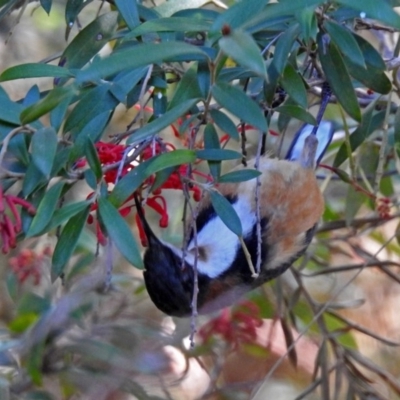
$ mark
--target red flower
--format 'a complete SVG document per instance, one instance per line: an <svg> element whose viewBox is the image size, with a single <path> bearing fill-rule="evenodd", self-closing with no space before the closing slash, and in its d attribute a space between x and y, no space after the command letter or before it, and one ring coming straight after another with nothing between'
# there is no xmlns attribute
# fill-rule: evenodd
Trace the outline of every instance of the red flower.
<svg viewBox="0 0 400 400"><path fill-rule="evenodd" d="M263 322L260 316L260 311L257 305L250 301L245 301L231 311L227 308L223 310L219 316L211 320L199 329L199 334L203 342L207 343L215 336L219 336L224 340L235 348L236 348L243 343L254 343L257 337L257 328L261 326Z"/></svg>
<svg viewBox="0 0 400 400"><path fill-rule="evenodd" d="M19 283L22 284L29 278L32 277L34 285L38 285L40 283L41 275L41 267L44 257L45 256L49 256L51 252L50 248L45 248L41 254L38 254L33 250L25 248L16 256L10 258L8 262L13 272L16 276Z"/></svg>
<svg viewBox="0 0 400 400"><path fill-rule="evenodd" d="M16 206L24 207L32 216L37 212L34 206L25 200L12 195L4 194L2 187L0 185L0 231L2 243L1 249L4 254L8 253L10 249L16 247L16 237L22 228L21 218Z"/></svg>

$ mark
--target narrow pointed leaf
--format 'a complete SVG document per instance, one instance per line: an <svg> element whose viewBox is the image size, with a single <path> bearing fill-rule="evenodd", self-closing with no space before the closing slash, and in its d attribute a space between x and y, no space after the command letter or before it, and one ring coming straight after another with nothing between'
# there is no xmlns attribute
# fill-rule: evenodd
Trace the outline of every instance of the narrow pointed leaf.
<svg viewBox="0 0 400 400"><path fill-rule="evenodd" d="M165 169L172 167L190 163L194 162L196 159L196 152L193 150L175 150L158 156L152 159L152 161L149 165L146 170L146 177Z"/></svg>
<svg viewBox="0 0 400 400"><path fill-rule="evenodd" d="M61 57L60 62L63 65L68 68L80 68L87 64L104 46L112 37L117 27L118 12L113 11L100 16L82 30L79 33L72 41L65 50Z"/></svg>
<svg viewBox="0 0 400 400"><path fill-rule="evenodd" d="M53 281L62 274L66 265L75 251L78 241L86 222L90 209L89 205L88 207L70 219L65 226L59 238L54 251L52 259L52 266L51 275Z"/></svg>
<svg viewBox="0 0 400 400"><path fill-rule="evenodd" d="M388 1L361 0L338 0L337 2L344 5L357 10L366 14L365 18L371 19L375 19L385 23L398 29L400 29L400 17L394 10Z"/></svg>
<svg viewBox="0 0 400 400"><path fill-rule="evenodd" d="M170 110L182 103L188 100L194 99L198 99L203 97L203 95L198 84L196 71L194 67L190 67L183 76L178 85L172 99L168 105L168 109Z"/></svg>
<svg viewBox="0 0 400 400"><path fill-rule="evenodd" d="M61 192L65 184L61 182L58 182L50 188L46 193L42 199L37 209L36 215L34 217L32 221L28 231L25 237L29 237L36 236L42 234L52 218L55 210L60 199Z"/></svg>
<svg viewBox="0 0 400 400"><path fill-rule="evenodd" d="M239 118L265 133L268 128L266 120L259 106L241 90L229 84L222 82L220 82L212 87L212 92L213 96L218 103Z"/></svg>
<svg viewBox="0 0 400 400"><path fill-rule="evenodd" d="M92 202L85 200L87 201L82 201L75 203L71 203L66 205L59 209L55 210L52 218L49 224L47 225L46 230L49 231L60 226L82 211L90 206Z"/></svg>
<svg viewBox="0 0 400 400"><path fill-rule="evenodd" d="M52 169L54 160L56 153L58 142L57 135L53 128L43 128L36 131L32 137L31 146L31 151L32 161L38 169L44 176L49 177Z"/></svg>
<svg viewBox="0 0 400 400"><path fill-rule="evenodd" d="M98 200L99 214L110 238L120 252L125 258L128 261L137 268L143 268L143 263L138 246L134 238L131 230L126 222L119 213L117 209L105 198L101 198Z"/></svg>
<svg viewBox="0 0 400 400"><path fill-rule="evenodd" d="M35 63L28 63L19 65L9 68L3 72L0 76L0 82L18 79L32 78L47 77L72 77L73 75L71 72L64 68L58 66L45 64Z"/></svg>
<svg viewBox="0 0 400 400"><path fill-rule="evenodd" d="M169 17L167 18L160 18L152 20L147 21L135 28L132 32L127 34L123 39L126 40L149 33L156 32L184 32L207 31L211 28L211 22L207 20L199 18L177 17Z"/></svg>
<svg viewBox="0 0 400 400"><path fill-rule="evenodd" d="M152 121L143 127L139 129L128 139L128 143L139 142L153 135L158 134L161 130L165 128L174 122L179 118L188 112L199 100L197 99L192 99L184 102L180 104L174 108L168 111L162 116Z"/></svg>
<svg viewBox="0 0 400 400"><path fill-rule="evenodd" d="M205 150L221 150L220 145L218 134L213 124L208 123L204 131L204 144ZM221 174L221 161L209 160L208 164L211 174L216 181L218 178Z"/></svg>
<svg viewBox="0 0 400 400"><path fill-rule="evenodd" d="M233 139L235 140L239 140L239 134L236 126L230 118L224 113L218 110L214 109L212 109L210 113L211 116L215 123L223 132L224 133L228 135Z"/></svg>
<svg viewBox="0 0 400 400"><path fill-rule="evenodd" d="M353 86L347 69L342 57L335 44L331 42L328 44L323 43L323 38L321 34L318 37L318 51L323 70L324 70L325 76L338 100L344 109L351 117L357 121L361 121L361 112Z"/></svg>
<svg viewBox="0 0 400 400"><path fill-rule="evenodd" d="M95 80L115 74L124 70L137 68L149 65L155 63L161 63L164 61L170 61L177 57L185 57L187 61L202 59L208 59L207 54L197 47L183 42L172 42L163 42L162 44L148 43L140 44L129 49L113 53L113 54L92 64L86 69L78 73L77 78L78 83Z"/></svg>
<svg viewBox="0 0 400 400"><path fill-rule="evenodd" d="M385 109L373 115L373 108L370 108L363 116L362 122L357 128L350 136L350 143L351 151L355 150L377 129L381 128L385 117ZM333 165L336 167L340 166L348 157L348 151L347 147L345 143L343 143L337 152Z"/></svg>
<svg viewBox="0 0 400 400"><path fill-rule="evenodd" d="M115 0L115 4L119 10L120 14L125 21L130 30L134 29L140 23L139 16L137 1L133 0Z"/></svg>
<svg viewBox="0 0 400 400"><path fill-rule="evenodd" d="M212 205L214 209L217 214L228 228L234 233L238 236L242 236L242 225L240 220L236 212L230 202L223 196L218 192L213 190L209 192L210 194L210 198Z"/></svg>
<svg viewBox="0 0 400 400"><path fill-rule="evenodd" d="M273 61L273 64L279 76L282 73L287 63L291 49L296 38L300 32L300 25L297 23L295 23L291 26L281 35L276 43Z"/></svg>
<svg viewBox="0 0 400 400"><path fill-rule="evenodd" d="M225 149L215 149L209 148L207 149L201 150L197 150L196 153L198 158L201 159L211 161L218 161L229 160L238 159L242 157L241 153L233 150Z"/></svg>
<svg viewBox="0 0 400 400"><path fill-rule="evenodd" d="M276 108L276 111L286 116L297 119L312 125L316 125L317 122L313 116L302 108L296 105L284 105Z"/></svg>
<svg viewBox="0 0 400 400"><path fill-rule="evenodd" d="M239 31L233 31L230 35L224 36L219 40L219 45L222 51L239 64L247 68L262 78L266 78L266 69L263 57L262 57L260 49L252 37L247 32L238 30Z"/></svg>
<svg viewBox="0 0 400 400"><path fill-rule="evenodd" d="M20 118L22 124L27 124L32 122L38 119L52 110L56 107L61 103L65 101L67 102L74 95L75 91L74 87L70 86L66 87L57 87L53 89L42 99L37 103L30 106L21 112Z"/></svg>
<svg viewBox="0 0 400 400"><path fill-rule="evenodd" d="M102 176L103 172L102 174L101 164L98 156L97 151L90 137L88 137L85 144L85 152L86 158L88 162L92 172L93 172L96 179L99 180Z"/></svg>
<svg viewBox="0 0 400 400"><path fill-rule="evenodd" d="M282 86L292 99L296 103L303 108L307 108L307 94L303 80L301 78L295 69L291 64L287 64L285 68L282 76L281 81Z"/></svg>
<svg viewBox="0 0 400 400"><path fill-rule="evenodd" d="M218 183L237 183L246 181L254 179L261 175L261 172L254 169L242 169L244 170L239 170L230 172L219 177Z"/></svg>
<svg viewBox="0 0 400 400"><path fill-rule="evenodd" d="M118 181L113 190L109 196L109 201L117 208L121 206L140 186L148 176L146 171L149 166L155 159L150 159L143 162L136 166Z"/></svg>
<svg viewBox="0 0 400 400"><path fill-rule="evenodd" d="M361 68L365 68L366 66L364 58L357 41L351 31L334 22L326 20L324 22L324 26L332 39L338 47L342 54L350 58L353 63L357 66Z"/></svg>

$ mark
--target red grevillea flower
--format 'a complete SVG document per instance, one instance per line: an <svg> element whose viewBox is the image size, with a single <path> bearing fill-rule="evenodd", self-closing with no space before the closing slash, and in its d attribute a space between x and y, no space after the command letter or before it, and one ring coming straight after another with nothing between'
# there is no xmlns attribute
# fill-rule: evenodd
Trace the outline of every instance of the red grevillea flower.
<svg viewBox="0 0 400 400"><path fill-rule="evenodd" d="M223 310L219 316L211 320L199 329L199 335L204 343L210 342L215 336L219 336L226 342L230 344L233 348L237 348L241 344L250 344L255 342L257 337L257 329L262 325L263 321L260 315L259 307L254 303L250 301L245 301L231 311L231 310L227 308Z"/></svg>
<svg viewBox="0 0 400 400"><path fill-rule="evenodd" d="M39 285L42 273L41 271L41 267L45 256L51 256L51 248L46 248L40 253L36 253L33 249L24 248L16 257L11 257L8 261L10 267L12 271L16 276L19 283L22 284L29 278L32 278L34 285Z"/></svg>
<svg viewBox="0 0 400 400"><path fill-rule="evenodd" d="M169 219L166 201L162 194L164 189L184 190L182 177L193 179L193 174L202 174L196 171L190 174L188 165L182 165L175 170L162 185L147 196L146 200L146 204L160 215L159 224L163 228L167 227ZM108 143L100 141L95 145L98 155L102 167L109 165L115 165L115 168L109 170L104 173L103 179L108 184L115 184L117 180L117 174L120 173L120 179L124 176L131 170L135 168L135 164L127 164L123 166L122 170L118 168L118 163L122 161L128 146L118 144ZM141 154L141 159L145 161L166 151L173 151L175 148L171 143L153 142L144 149ZM128 215L133 206L132 202L133 194L118 211L124 217ZM96 231L98 242L102 245L106 243L106 238L101 230L100 224L96 220ZM188 190L193 193L193 197L195 201L199 201L201 197L201 191L196 185L189 185ZM150 176L144 182L140 190L151 188L155 180L155 176ZM142 225L137 218L137 223L142 243L146 243ZM93 203L91 209L92 212L97 210L97 203ZM93 215L89 215L88 220L88 224L94 221ZM87 197L89 198L94 194L92 193Z"/></svg>
<svg viewBox="0 0 400 400"><path fill-rule="evenodd" d="M16 207L19 206L26 209L30 215L34 215L36 212L36 208L27 201L16 196L5 194L2 187L0 185L0 231L2 244L1 249L4 254L8 253L11 249L16 247L16 240L17 234L22 230L22 224L20 214Z"/></svg>

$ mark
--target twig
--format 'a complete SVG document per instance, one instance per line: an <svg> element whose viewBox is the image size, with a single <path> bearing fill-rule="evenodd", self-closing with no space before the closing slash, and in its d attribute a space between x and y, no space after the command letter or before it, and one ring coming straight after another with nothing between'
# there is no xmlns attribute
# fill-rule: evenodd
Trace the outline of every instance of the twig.
<svg viewBox="0 0 400 400"><path fill-rule="evenodd" d="M383 123L382 136L382 140L379 153L378 166L377 165L373 193L377 195L384 170L384 166L386 162L385 154L388 141L388 124L390 113L390 105L393 93L392 89L388 95L388 101L385 114L385 118Z"/></svg>
<svg viewBox="0 0 400 400"><path fill-rule="evenodd" d="M2 170L7 172L7 174L13 174L13 172L6 169L3 164L4 158L6 153L8 149L9 144L12 138L16 135L22 132L34 134L35 130L29 126L25 125L16 128L10 131L3 140L1 144L0 157L0 167Z"/></svg>
<svg viewBox="0 0 400 400"><path fill-rule="evenodd" d="M297 338L293 342L287 349L285 353L280 356L279 358L271 368L268 373L264 378L263 384L264 383L269 380L277 369L282 363L289 353L303 336L309 331L311 327L334 302L338 296L346 290L362 272L365 268L360 268L344 285L336 290L328 301L322 305L314 315L312 321L309 322L299 334ZM375 253L374 255L376 258L395 237L395 235L392 235ZM259 387L256 391L255 396L259 391Z"/></svg>
<svg viewBox="0 0 400 400"><path fill-rule="evenodd" d="M250 270L252 274L251 276L254 278L258 278L259 274L257 273L255 269L252 261L250 252L248 250L244 240L242 236L238 236L239 240L245 256L247 262Z"/></svg>
<svg viewBox="0 0 400 400"><path fill-rule="evenodd" d="M142 128L144 121L144 94L146 90L149 79L150 80L153 69L153 64L151 64L148 68L148 70L144 79L143 82L139 96L139 102L140 106L139 115L139 123Z"/></svg>
<svg viewBox="0 0 400 400"><path fill-rule="evenodd" d="M257 176L256 181L255 197L256 217L256 223L257 245L257 250L256 273L260 274L261 269L262 243L261 214L260 205L260 193L261 185L260 176ZM267 133L260 132L259 136L256 159L254 166L255 170L259 170L260 160L261 154L261 150L263 146L263 139Z"/></svg>

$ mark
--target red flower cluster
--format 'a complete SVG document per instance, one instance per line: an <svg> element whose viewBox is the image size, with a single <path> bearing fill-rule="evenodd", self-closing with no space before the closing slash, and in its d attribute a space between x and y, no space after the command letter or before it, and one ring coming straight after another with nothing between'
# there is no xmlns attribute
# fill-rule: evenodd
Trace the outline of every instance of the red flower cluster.
<svg viewBox="0 0 400 400"><path fill-rule="evenodd" d="M261 326L263 321L260 315L259 307L254 303L250 301L245 301L231 311L227 308L223 310L219 316L211 320L199 329L199 335L204 343L209 342L214 336L218 335L236 349L241 343L249 344L254 343L257 338L257 328Z"/></svg>
<svg viewBox="0 0 400 400"><path fill-rule="evenodd" d="M146 200L146 204L154 210L160 215L159 225L163 228L168 227L168 218L167 205L165 199L162 195L162 189L168 189L183 190L182 176L188 176L188 165L182 165L176 169L162 185L151 193ZM112 164L116 164L116 167L104 173L104 179L107 184L115 184L118 171L118 162L122 161L123 157L128 146L118 144L108 143L100 141L95 145L100 162L103 167ZM171 151L175 149L173 145L168 143L163 144L155 142L148 145L143 151L141 155L141 160L145 161L166 151ZM132 202L133 194L119 211L122 216L128 215L133 206ZM188 188L193 194L194 201L199 201L201 197L201 190L194 185ZM96 225L97 238L100 244L105 245L106 239L98 223ZM146 238L140 220L136 219L142 244L146 246ZM132 163L124 165L120 174L120 178L126 175L130 170L136 168ZM144 181L141 190L151 187L155 180L155 176L151 176ZM97 210L97 203L92 205L91 211ZM89 224L93 222L93 216L90 215L88 219Z"/></svg>
<svg viewBox="0 0 400 400"><path fill-rule="evenodd" d="M127 146L110 143L99 141L95 145L98 155L100 161L103 166L119 162L123 157L126 147ZM104 178L107 183L115 183L117 178L118 168L114 168L104 173ZM128 173L133 167L129 164L123 166L121 177Z"/></svg>
<svg viewBox="0 0 400 400"><path fill-rule="evenodd" d="M389 219L391 210L390 211L391 200L388 198L386 197L376 198L376 208L380 217L383 219Z"/></svg>
<svg viewBox="0 0 400 400"><path fill-rule="evenodd" d="M8 253L11 249L16 247L16 237L22 228L21 218L16 205L18 205L24 208L33 216L36 212L36 208L31 204L25 200L15 196L4 194L2 187L0 185L0 229L2 244L1 249L4 254Z"/></svg>
<svg viewBox="0 0 400 400"><path fill-rule="evenodd" d="M8 262L13 272L16 276L19 283L23 284L30 276L33 280L34 285L38 285L40 283L41 275L41 267L44 257L51 255L51 249L46 247L41 254L38 254L33 250L26 248L25 247L17 256L9 258Z"/></svg>

